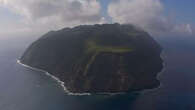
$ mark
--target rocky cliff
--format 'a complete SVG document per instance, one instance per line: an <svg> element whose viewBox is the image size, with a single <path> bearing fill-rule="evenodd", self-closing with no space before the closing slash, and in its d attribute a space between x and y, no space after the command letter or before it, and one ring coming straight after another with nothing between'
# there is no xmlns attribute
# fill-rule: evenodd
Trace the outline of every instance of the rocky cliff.
<svg viewBox="0 0 195 110"><path fill-rule="evenodd" d="M162 60L160 56L162 50L159 44L146 32L131 25L109 24L105 24L101 25L87 25L79 26L72 28L65 28L61 30L57 31L52 31L44 35L39 39L30 45L23 55L20 60L24 64L47 71L58 78L65 83L65 85L69 91L76 93L82 93L86 92L95 93L101 93L110 92L114 93L119 92L124 92L154 88L158 86L159 82L156 78L157 74L161 71L162 67Z"/></svg>

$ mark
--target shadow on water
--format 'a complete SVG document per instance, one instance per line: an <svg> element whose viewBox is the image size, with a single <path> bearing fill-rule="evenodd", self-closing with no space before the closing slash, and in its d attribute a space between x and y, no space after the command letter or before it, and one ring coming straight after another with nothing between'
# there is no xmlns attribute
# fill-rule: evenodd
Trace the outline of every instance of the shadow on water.
<svg viewBox="0 0 195 110"><path fill-rule="evenodd" d="M127 110L131 108L134 102L139 95L139 93L128 93L128 94L112 95L114 96L106 95L98 95L82 96L69 96L68 95L69 99L74 99L73 106L70 107L71 110Z"/></svg>

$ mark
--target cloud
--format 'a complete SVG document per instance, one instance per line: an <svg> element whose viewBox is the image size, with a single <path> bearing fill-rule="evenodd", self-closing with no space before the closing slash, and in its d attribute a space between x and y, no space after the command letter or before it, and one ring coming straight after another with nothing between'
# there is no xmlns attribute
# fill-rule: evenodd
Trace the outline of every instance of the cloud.
<svg viewBox="0 0 195 110"><path fill-rule="evenodd" d="M192 26L192 34L195 35L195 26Z"/></svg>
<svg viewBox="0 0 195 110"><path fill-rule="evenodd" d="M187 33L192 34L193 33L192 26L189 24L181 24L183 25L178 25L174 27L174 31L179 32Z"/></svg>
<svg viewBox="0 0 195 110"><path fill-rule="evenodd" d="M100 20L101 16L100 15L100 11L101 7L99 3L95 0L1 0L1 4L2 3L10 8L14 11L30 19L34 20L51 17L57 16L61 18L63 20L71 22L72 21L90 22L96 21Z"/></svg>
<svg viewBox="0 0 195 110"><path fill-rule="evenodd" d="M7 32L14 35L18 33L39 33L43 34L47 31L60 29L66 27L70 27L83 24L108 23L107 19L104 18L101 14L102 9L99 0L0 0L0 5L11 11L11 12L20 16L20 19L17 19L11 22L5 22L7 23L0 22L0 35L2 32L5 36ZM175 22L175 20L163 15L164 11L164 7L160 0L112 0L108 7L108 13L114 22L125 23L123 24L130 23L136 25L144 29L150 33L154 35L171 34L185 35L186 34L193 34L195 30L191 24L186 23L179 23Z"/></svg>
<svg viewBox="0 0 195 110"><path fill-rule="evenodd" d="M150 33L155 35L174 34L192 34L191 24L184 24L173 22L176 20L171 19L168 17L163 15L164 9L164 7L160 0L117 0L109 4L108 9L108 13L113 20L113 22L126 23L134 24L135 25L144 29Z"/></svg>
<svg viewBox="0 0 195 110"><path fill-rule="evenodd" d="M32 30L36 31L45 30L52 30L61 28L65 27L69 27L82 24L90 24L101 23L105 22L103 17L101 15L101 7L100 3L96 0L0 0L0 5L1 5L9 9L13 12L18 14L23 17L23 20L19 21L20 22L22 26L18 26L25 28L23 29L19 29L22 30Z"/></svg>

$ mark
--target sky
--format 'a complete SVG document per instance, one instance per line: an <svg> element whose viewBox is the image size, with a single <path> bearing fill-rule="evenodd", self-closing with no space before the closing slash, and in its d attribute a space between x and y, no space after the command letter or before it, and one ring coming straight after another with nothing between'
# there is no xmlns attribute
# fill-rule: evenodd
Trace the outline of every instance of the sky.
<svg viewBox="0 0 195 110"><path fill-rule="evenodd" d="M143 29L148 32L154 36L191 36L195 35L195 0L0 0L0 37L13 36L19 36L40 35L45 33L51 30L57 30L66 27L73 27L78 25L93 24L115 23L126 24L132 24Z"/></svg>

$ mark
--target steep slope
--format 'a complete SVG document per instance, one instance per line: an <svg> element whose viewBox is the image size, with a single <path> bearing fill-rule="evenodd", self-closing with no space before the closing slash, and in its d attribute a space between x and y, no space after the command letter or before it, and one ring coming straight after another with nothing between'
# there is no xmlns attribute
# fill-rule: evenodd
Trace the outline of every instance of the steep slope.
<svg viewBox="0 0 195 110"><path fill-rule="evenodd" d="M162 67L162 61L160 57L161 50L162 50L159 44L151 38L149 34L131 25L109 24L105 24L101 25L88 25L80 26L73 28L67 28L57 31L53 31L46 34L36 41L26 50L24 54L21 58L21 62L27 65L37 68L45 70L62 80L69 91L77 93L81 93L88 92L92 93L113 92L126 92L130 91L148 89L156 87L159 85L159 81L156 78L157 73L161 71Z"/></svg>

